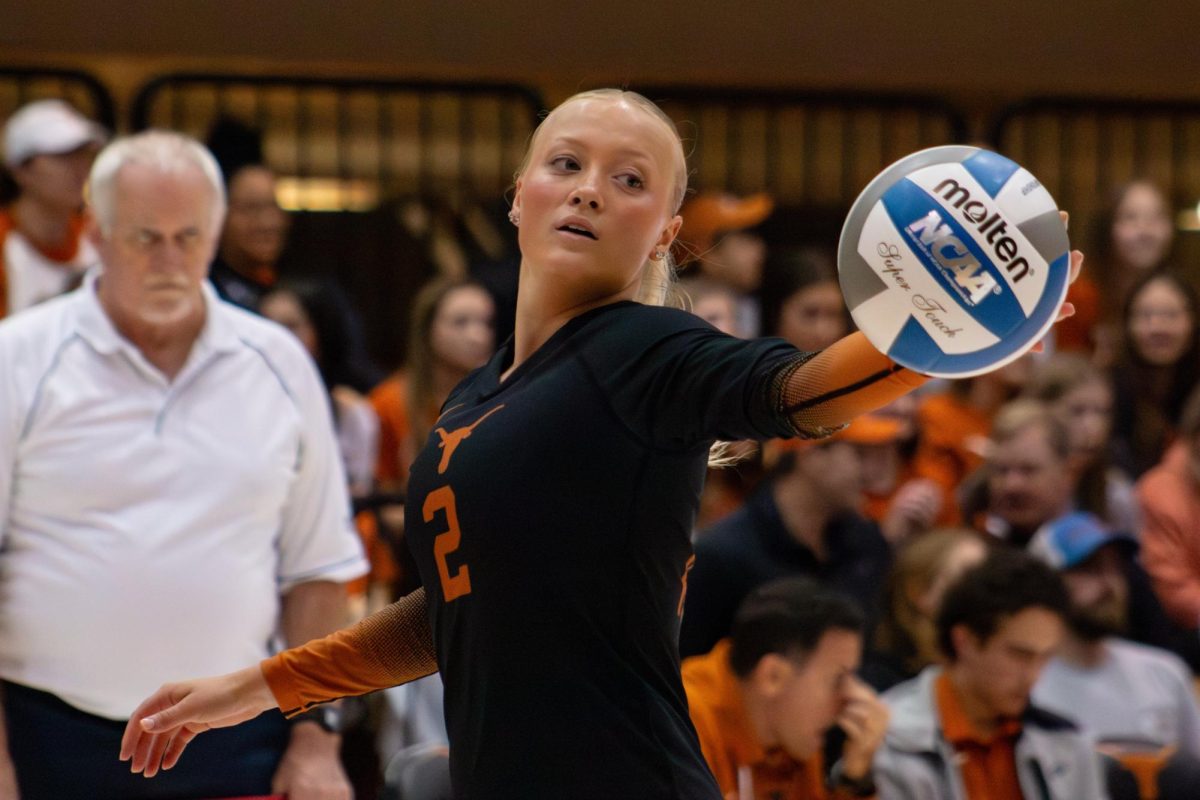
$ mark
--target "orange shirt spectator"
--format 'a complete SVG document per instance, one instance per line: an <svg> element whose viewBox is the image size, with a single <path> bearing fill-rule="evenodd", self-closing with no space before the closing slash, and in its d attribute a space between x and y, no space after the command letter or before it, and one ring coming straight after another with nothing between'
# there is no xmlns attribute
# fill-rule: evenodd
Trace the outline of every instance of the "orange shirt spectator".
<svg viewBox="0 0 1200 800"><path fill-rule="evenodd" d="M1195 630L1200 624L1200 479L1195 466L1200 449L1194 433L1189 440L1179 441L1169 449L1160 464L1148 472L1137 484L1137 495L1144 515L1141 536L1143 562L1167 613L1187 630Z"/></svg>
<svg viewBox="0 0 1200 800"><path fill-rule="evenodd" d="M915 473L936 483L943 491L943 504L935 522L940 525L950 525L962 523L961 513L955 498L959 484L983 463L986 442L991 426L991 414L971 404L954 392L926 396L918 410L920 438L914 462Z"/></svg>
<svg viewBox="0 0 1200 800"><path fill-rule="evenodd" d="M723 793L738 792L739 768L749 768L755 797L789 800L824 800L829 797L824 785L824 764L820 751L804 761L796 760L781 749L764 750L753 733L742 699L738 679L731 669L729 659L730 641L722 640L710 653L686 659L682 666L682 675L689 702L690 715L699 735L702 751Z"/></svg>
<svg viewBox="0 0 1200 800"><path fill-rule="evenodd" d="M967 796L973 800L1023 800L1016 767L1015 742L1022 729L1020 720L1012 718L1003 720L989 736L981 733L963 709L962 702L947 673L943 673L936 678L935 691L936 700L940 713L943 735L958 755L961 775Z"/></svg>

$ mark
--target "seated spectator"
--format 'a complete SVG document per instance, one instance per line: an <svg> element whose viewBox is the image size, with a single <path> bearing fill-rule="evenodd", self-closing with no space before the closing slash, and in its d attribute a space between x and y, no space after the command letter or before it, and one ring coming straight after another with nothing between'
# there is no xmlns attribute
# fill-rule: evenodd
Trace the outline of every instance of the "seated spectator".
<svg viewBox="0 0 1200 800"><path fill-rule="evenodd" d="M958 524L964 520L957 494L965 479L983 464L993 417L1000 407L1018 395L1027 382L1030 372L1030 358L1024 357L986 375L952 382L947 390L925 395L920 402L917 414L918 443L914 461L914 470L917 475L934 481L942 488L944 500L936 522L942 525Z"/></svg>
<svg viewBox="0 0 1200 800"><path fill-rule="evenodd" d="M210 268L210 279L221 298L247 309L257 311L263 297L276 282L278 262L285 246L291 220L276 201L275 173L265 164L260 134L235 120L225 118L217 122L210 134L208 144L220 164L226 184L228 208L217 254Z"/></svg>
<svg viewBox="0 0 1200 800"><path fill-rule="evenodd" d="M863 509L865 516L879 523L883 534L893 547L916 535L929 530L942 507L943 495L941 488L934 481L914 476L911 463L905 461L903 449L904 424L898 417L876 412L856 418L839 436L856 447L862 468L865 503Z"/></svg>
<svg viewBox="0 0 1200 800"><path fill-rule="evenodd" d="M691 716L704 756L722 792L739 798L767 800L822 800L833 797L858 797L874 794L871 762L887 728L888 710L854 674L861 657L863 616L853 601L806 578L783 578L760 587L748 596L738 611L731 637L718 643L710 653L683 661L682 677ZM841 757L827 777L822 751L823 736L837 725L846 735Z"/></svg>
<svg viewBox="0 0 1200 800"><path fill-rule="evenodd" d="M1196 631L1200 624L1200 386L1189 399L1181 421L1179 440L1167 451L1160 464L1148 472L1137 484L1137 493L1144 517L1142 535L1144 564L1153 581L1156 592L1173 620L1187 630Z"/></svg>
<svg viewBox="0 0 1200 800"><path fill-rule="evenodd" d="M941 653L937 641L935 621L945 590L967 569L984 560L988 551L987 540L970 529L937 529L923 534L907 542L899 549L887 579L881 619L874 636L874 646L868 649L862 675L869 684L881 692L913 677L926 667L941 662Z"/></svg>
<svg viewBox="0 0 1200 800"><path fill-rule="evenodd" d="M83 190L91 165L107 136L103 129L60 100L42 100L25 105L8 119L4 133L4 162L16 187L16 198L0 211L0 319L76 287L86 269L99 261L97 253L84 234L86 224Z"/></svg>
<svg viewBox="0 0 1200 800"><path fill-rule="evenodd" d="M1069 451L1069 466L1075 485L1075 508L1095 515L1117 530L1133 533L1139 531L1139 520L1132 482L1125 472L1111 463L1111 437L1113 418L1113 399L1111 384L1101 371L1080 355L1058 354L1036 365L1022 396L1043 402L1067 430Z"/></svg>
<svg viewBox="0 0 1200 800"><path fill-rule="evenodd" d="M1122 552L1137 550L1137 542L1126 536L1112 534L1092 515L1077 512L1039 530L1028 550L1061 572L1070 600L1066 635L1057 656L1048 664L1032 693L1035 704L1075 720L1089 735L1120 760L1125 747L1138 757L1156 748L1170 764L1159 776L1158 798L1191 800L1200 781L1200 718L1191 673L1185 664L1172 653L1125 640L1129 586L1122 565Z"/></svg>
<svg viewBox="0 0 1200 800"><path fill-rule="evenodd" d="M695 562L689 576L680 636L680 653L684 656L708 653L719 640L729 635L738 605L756 587L772 579L805 574L856 599L865 608L870 630L877 616L878 592L890 562L890 550L877 525L863 517L858 510L862 503L861 469L854 446L836 436L821 440L791 440L769 443L782 451L770 477L751 495L746 505L698 536L695 546Z"/></svg>
<svg viewBox="0 0 1200 800"><path fill-rule="evenodd" d="M761 285L767 249L765 240L753 229L767 219L774 209L774 202L768 195L760 194L742 198L722 193L701 193L687 201L679 213L684 221L675 243L675 261L684 267L692 264L699 275L729 288L738 295L738 335L744 338L758 336L761 328L761 313L754 295Z"/></svg>
<svg viewBox="0 0 1200 800"><path fill-rule="evenodd" d="M1146 276L1168 263L1174 238L1171 204L1160 186L1145 178L1138 178L1120 185L1111 193L1094 229L1092 245L1088 251L1090 265L1069 290L1068 300L1076 304L1076 318L1064 330L1055 326L1059 349L1087 351L1091 347L1097 364L1108 368L1115 362L1120 342L1122 307L1133 285Z"/></svg>
<svg viewBox="0 0 1200 800"><path fill-rule="evenodd" d="M739 336L737 316L738 310L738 295L726 285L702 276L694 276L679 281L678 288L681 293L688 298L691 312L724 333L733 336Z"/></svg>
<svg viewBox="0 0 1200 800"><path fill-rule="evenodd" d="M882 798L993 800L997 798L1036 798L1048 800L1077 800L1107 797L1100 759L1089 740L1071 722L1030 704L1030 692L1063 637L1068 604L1066 590L1056 572L1032 556L1013 550L996 550L982 563L966 571L946 592L937 620L938 639L948 665L928 667L916 678L892 689L882 697L892 711L891 723L875 762L875 776Z"/></svg>
<svg viewBox="0 0 1200 800"><path fill-rule="evenodd" d="M842 295L835 264L832 259L813 248L791 248L770 253L765 265L762 289L764 328L769 335L782 337L801 350L810 351L823 350L851 331L851 320Z"/></svg>
<svg viewBox="0 0 1200 800"><path fill-rule="evenodd" d="M1197 294L1190 282L1175 272L1162 271L1149 274L1135 285L1127 298L1124 320L1125 335L1114 374L1115 400L1114 433L1121 465L1136 479L1158 462L1170 441L1188 395L1200 382L1200 327L1197 323Z"/></svg>
<svg viewBox="0 0 1200 800"><path fill-rule="evenodd" d="M374 471L378 453L379 423L371 406L353 387L361 382L352 374L351 341L349 311L335 290L316 281L295 279L281 282L261 299L260 308L262 315L288 329L299 339L316 363L331 402L336 432L351 494L362 498L371 492L374 482Z"/></svg>
<svg viewBox="0 0 1200 800"><path fill-rule="evenodd" d="M409 466L430 432L450 391L472 371L485 363L494 350L493 320L495 308L491 295L479 284L469 279L435 278L423 286L412 302L405 369L387 379L371 392L370 399L381 421L381 446L375 474L381 488L390 492L402 492L407 482Z"/></svg>
<svg viewBox="0 0 1200 800"><path fill-rule="evenodd" d="M984 525L992 534L1014 545L1024 548L1041 527L1054 523L1074 511L1074 490L1068 465L1070 453L1067 431L1045 407L1034 401L1022 400L1005 407L997 416L993 431L992 451L984 470L990 499L990 513ZM1200 663L1200 646L1195 637L1173 624L1164 611L1142 566L1127 554L1121 554L1130 589L1129 604L1130 637L1136 641L1172 650L1191 664Z"/></svg>

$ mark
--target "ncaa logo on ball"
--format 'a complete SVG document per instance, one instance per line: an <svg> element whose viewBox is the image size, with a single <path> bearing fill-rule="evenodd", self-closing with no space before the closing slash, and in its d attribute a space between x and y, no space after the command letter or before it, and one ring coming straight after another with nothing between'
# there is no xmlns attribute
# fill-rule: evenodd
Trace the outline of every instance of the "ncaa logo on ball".
<svg viewBox="0 0 1200 800"><path fill-rule="evenodd" d="M856 324L879 349L898 363L929 375L956 378L988 372L1019 357L1043 337L1053 323L1066 294L1069 270L1069 243L1054 200L1036 178L1006 157L974 147L948 146L924 150L900 160L876 177L854 203L841 234L838 259L841 288Z"/></svg>

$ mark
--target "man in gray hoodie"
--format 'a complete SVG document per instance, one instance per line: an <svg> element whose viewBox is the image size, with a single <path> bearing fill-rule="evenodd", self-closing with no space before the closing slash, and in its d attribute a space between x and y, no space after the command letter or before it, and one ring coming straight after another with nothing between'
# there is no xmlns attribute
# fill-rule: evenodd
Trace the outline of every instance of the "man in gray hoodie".
<svg viewBox="0 0 1200 800"><path fill-rule="evenodd" d="M881 800L1107 800L1100 760L1091 743L1071 722L1029 704L1032 687L1064 635L1068 600L1061 578L1053 569L1021 551L999 550L967 572L946 592L937 621L939 641L948 661L945 667L931 666L914 679L890 690L882 699L891 707L892 719L883 747L876 754L875 773Z"/></svg>

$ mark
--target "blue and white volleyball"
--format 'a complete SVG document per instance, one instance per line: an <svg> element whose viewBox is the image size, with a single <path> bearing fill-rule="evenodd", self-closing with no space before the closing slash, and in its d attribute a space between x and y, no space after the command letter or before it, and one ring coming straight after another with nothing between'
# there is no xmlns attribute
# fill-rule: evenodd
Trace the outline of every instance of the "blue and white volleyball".
<svg viewBox="0 0 1200 800"><path fill-rule="evenodd" d="M838 260L841 288L856 324L876 347L900 364L929 375L959 379L991 371L1021 356L1045 335L1054 322L1069 285L1069 241L1054 199L1034 176L1014 162L991 151L965 146L942 146L917 152L888 167L867 186L852 207L840 237Z"/></svg>

